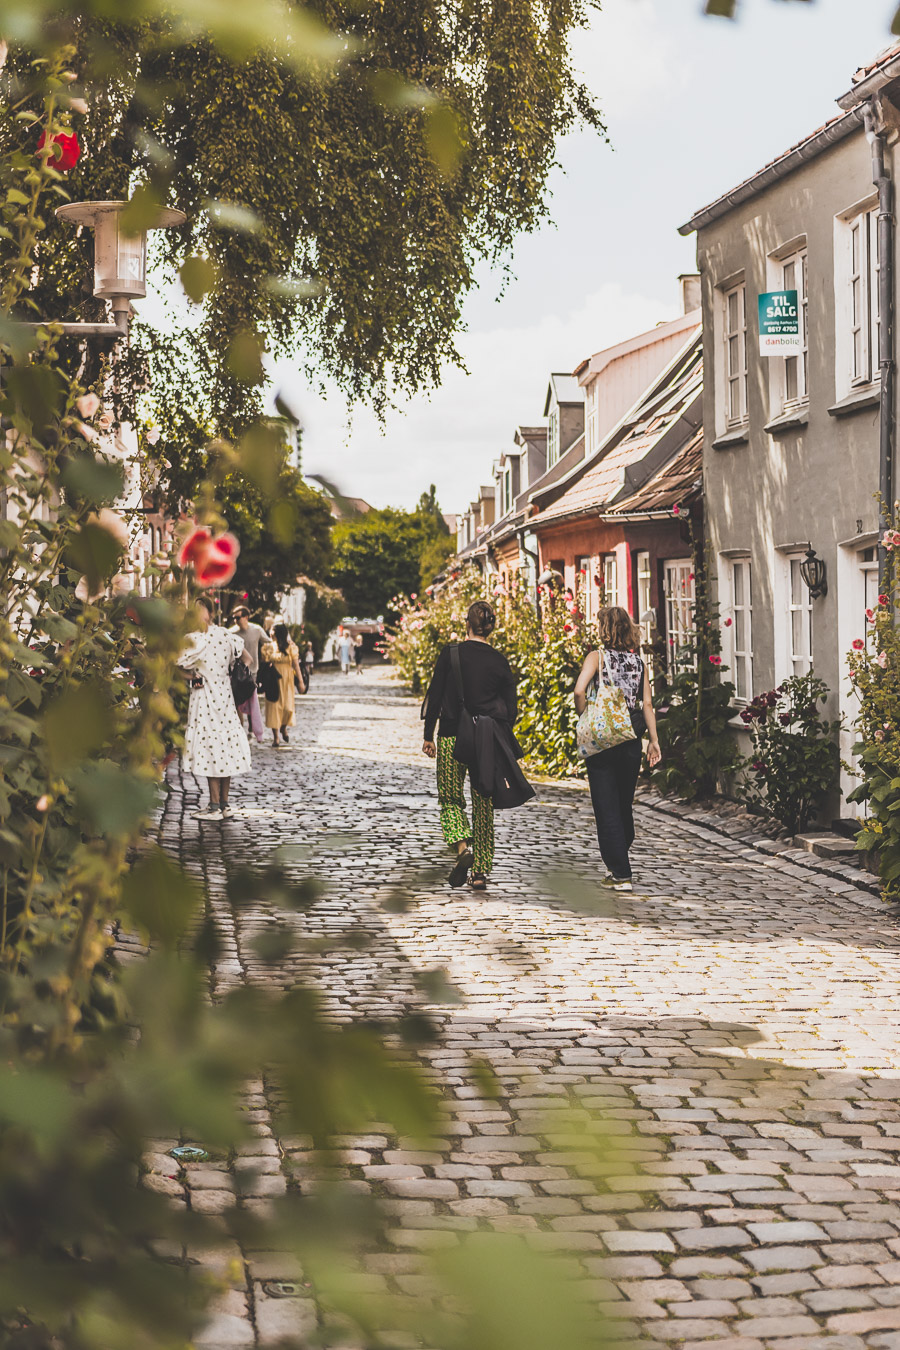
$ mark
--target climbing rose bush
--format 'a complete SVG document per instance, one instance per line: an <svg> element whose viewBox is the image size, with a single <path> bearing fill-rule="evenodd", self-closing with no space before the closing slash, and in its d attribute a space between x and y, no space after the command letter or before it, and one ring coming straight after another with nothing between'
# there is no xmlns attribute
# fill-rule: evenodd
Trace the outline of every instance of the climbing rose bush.
<svg viewBox="0 0 900 1350"><path fill-rule="evenodd" d="M799 833L815 820L829 792L837 787L839 759L836 741L841 722L822 718L819 705L828 702L828 686L811 673L790 677L776 689L756 696L740 715L751 736L752 751L745 764L746 774L739 793L749 805L793 834Z"/></svg>
<svg viewBox="0 0 900 1350"><path fill-rule="evenodd" d="M847 801L864 804L867 814L856 841L857 848L874 856L878 866L883 897L887 902L900 898L900 632L898 628L898 550L900 539L896 514L891 518L882 540L886 555L881 591L874 607L866 611L866 633L854 639L848 657L848 676L860 704L854 723L856 742L853 747L854 761L844 766L860 779L858 786L848 795Z"/></svg>

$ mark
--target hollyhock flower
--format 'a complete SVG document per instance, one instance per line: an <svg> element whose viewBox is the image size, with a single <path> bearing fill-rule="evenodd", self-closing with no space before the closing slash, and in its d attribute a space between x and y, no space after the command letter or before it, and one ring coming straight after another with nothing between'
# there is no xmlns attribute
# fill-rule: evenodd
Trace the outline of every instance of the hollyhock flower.
<svg viewBox="0 0 900 1350"><path fill-rule="evenodd" d="M745 708L740 712L740 717L743 722L748 725L754 720L754 713L747 708Z"/></svg>
<svg viewBox="0 0 900 1350"><path fill-rule="evenodd" d="M885 669L888 663L887 653L883 650L875 658L876 663L883 669Z"/></svg>
<svg viewBox="0 0 900 1350"><path fill-rule="evenodd" d="M875 617L873 609L866 609L865 614L866 614L866 618L869 623L873 622Z"/></svg>
<svg viewBox="0 0 900 1350"><path fill-rule="evenodd" d="M879 594L878 598L878 602L879 606L886 606L888 603L888 596L885 594Z"/></svg>
<svg viewBox="0 0 900 1350"><path fill-rule="evenodd" d="M100 399L95 393L89 392L79 397L76 401L76 406L80 415L84 418L89 419L95 415L100 406Z"/></svg>
<svg viewBox="0 0 900 1350"><path fill-rule="evenodd" d="M786 726L790 725L791 719L790 715L787 713L783 713L779 715L779 721L782 726Z"/></svg>
<svg viewBox="0 0 900 1350"><path fill-rule="evenodd" d="M98 526L114 537L123 547L129 543L128 528L126 522L119 514L109 508L103 508L97 513L92 513L88 518L88 523Z"/></svg>
<svg viewBox="0 0 900 1350"><path fill-rule="evenodd" d="M48 160L50 166L61 172L67 172L75 166L81 156L81 146L75 133L59 132L52 137L53 152L49 155ZM47 145L47 133L43 132L39 140L37 149L39 154Z"/></svg>
<svg viewBox="0 0 900 1350"><path fill-rule="evenodd" d="M417 598L417 593L411 593L410 596L411 601L416 601L418 597Z"/></svg>
<svg viewBox="0 0 900 1350"><path fill-rule="evenodd" d="M197 562L203 559L209 550L212 539L211 533L208 529L197 527L185 538L178 555L178 563L181 568L190 565L196 566Z"/></svg>
<svg viewBox="0 0 900 1350"><path fill-rule="evenodd" d="M688 576L687 581L689 582L693 582L695 578L695 575L692 571Z"/></svg>
<svg viewBox="0 0 900 1350"><path fill-rule="evenodd" d="M864 649L865 644L863 639L858 638L852 641L852 645L853 649L859 651Z"/></svg>
<svg viewBox="0 0 900 1350"><path fill-rule="evenodd" d="M569 634L575 631L575 628L573 624L567 622L564 626L564 632Z"/></svg>
<svg viewBox="0 0 900 1350"><path fill-rule="evenodd" d="M881 729L875 729L874 736L875 740L879 742L883 742L885 738L885 732Z"/></svg>
<svg viewBox="0 0 900 1350"><path fill-rule="evenodd" d="M88 112L88 105L85 99L77 97L70 97L68 101L69 108L73 111L85 116Z"/></svg>
<svg viewBox="0 0 900 1350"><path fill-rule="evenodd" d="M710 663L717 667L721 665L722 661L721 656L714 654L710 654L709 659Z"/></svg>
<svg viewBox="0 0 900 1350"><path fill-rule="evenodd" d="M673 511L673 515L677 515L680 514L680 506L677 504L675 504L672 509Z"/></svg>
<svg viewBox="0 0 900 1350"><path fill-rule="evenodd" d="M733 620L729 617L724 620L724 625L726 628L732 626Z"/></svg>
<svg viewBox="0 0 900 1350"><path fill-rule="evenodd" d="M152 427L146 432L145 437L146 442L151 445L157 444L160 439L161 433L158 427Z"/></svg>

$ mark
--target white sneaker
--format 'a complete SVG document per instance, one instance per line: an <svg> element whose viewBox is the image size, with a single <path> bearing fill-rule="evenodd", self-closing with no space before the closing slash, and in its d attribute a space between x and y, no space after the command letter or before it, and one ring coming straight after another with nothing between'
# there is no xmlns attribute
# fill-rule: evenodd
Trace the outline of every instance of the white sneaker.
<svg viewBox="0 0 900 1350"><path fill-rule="evenodd" d="M633 891L633 884L631 879L618 878L610 874L601 879L601 885L606 888L618 891L624 891L629 892Z"/></svg>
<svg viewBox="0 0 900 1350"><path fill-rule="evenodd" d="M217 821L221 821L223 817L221 808L211 806L204 810L194 813L194 818L200 820Z"/></svg>

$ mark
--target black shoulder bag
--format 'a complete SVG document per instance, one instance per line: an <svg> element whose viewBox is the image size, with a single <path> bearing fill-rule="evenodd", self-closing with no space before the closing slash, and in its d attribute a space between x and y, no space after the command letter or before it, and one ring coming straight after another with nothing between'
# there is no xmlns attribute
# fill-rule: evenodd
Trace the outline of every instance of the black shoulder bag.
<svg viewBox="0 0 900 1350"><path fill-rule="evenodd" d="M235 659L230 671L230 680L235 704L239 707L249 701L256 688L255 680L248 664L240 656Z"/></svg>
<svg viewBox="0 0 900 1350"><path fill-rule="evenodd" d="M454 758L459 762L471 767L475 760L475 718L469 711L466 705L458 643L450 647L450 657L459 700L459 711Z"/></svg>

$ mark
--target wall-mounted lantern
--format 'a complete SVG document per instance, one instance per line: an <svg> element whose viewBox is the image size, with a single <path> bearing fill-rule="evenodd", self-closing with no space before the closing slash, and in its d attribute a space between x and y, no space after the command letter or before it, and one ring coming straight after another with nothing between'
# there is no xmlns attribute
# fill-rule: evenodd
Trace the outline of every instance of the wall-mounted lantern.
<svg viewBox="0 0 900 1350"><path fill-rule="evenodd" d="M147 229L130 234L123 229L122 215L129 203L125 201L70 202L55 209L57 217L76 225L90 227L94 232L94 296L110 301L114 319L113 323L64 323L60 325L66 334L85 336L124 336L128 330L128 319L131 301L146 296ZM181 210L160 207L148 228L170 228L184 223L187 217Z"/></svg>
<svg viewBox="0 0 900 1350"><path fill-rule="evenodd" d="M824 597L827 593L826 566L825 562L817 556L814 549L808 544L806 555L799 565L800 574L813 599Z"/></svg>

